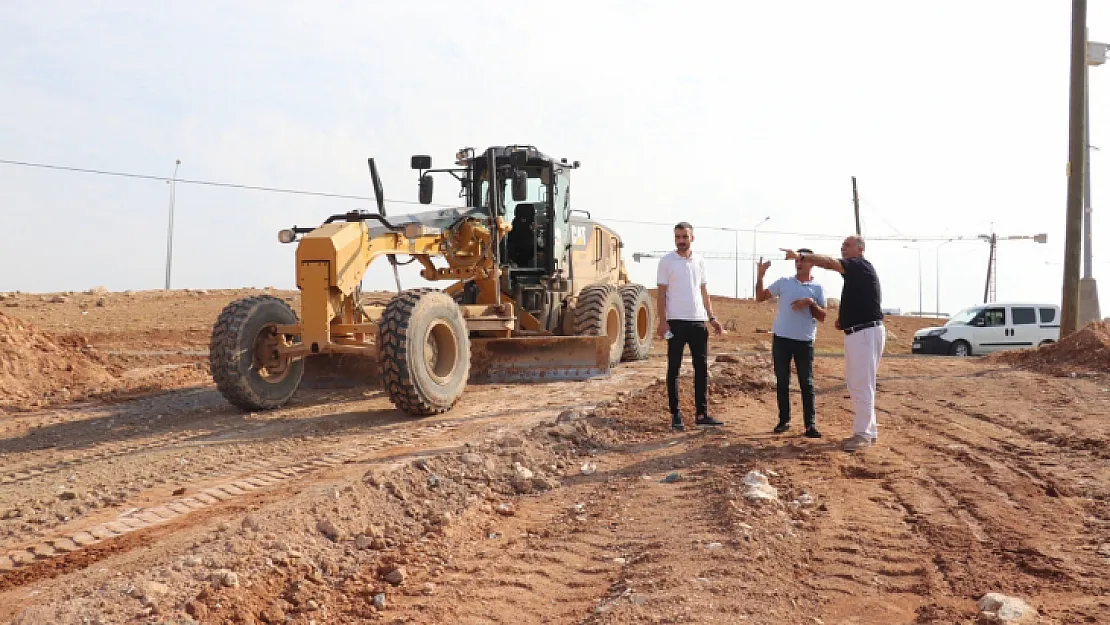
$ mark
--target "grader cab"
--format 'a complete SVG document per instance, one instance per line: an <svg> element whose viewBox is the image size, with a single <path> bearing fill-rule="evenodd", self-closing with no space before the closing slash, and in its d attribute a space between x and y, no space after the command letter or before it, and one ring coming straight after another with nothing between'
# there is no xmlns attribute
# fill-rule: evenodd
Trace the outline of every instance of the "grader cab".
<svg viewBox="0 0 1110 625"><path fill-rule="evenodd" d="M432 203L435 173L449 175L460 183L463 206L406 215L387 215L375 160L369 159L378 212L357 211L329 217L320 227L283 229L278 236L283 243L296 243L296 275L300 298L299 316L284 300L269 296L251 297L228 304L214 325L210 345L210 366L218 389L230 403L244 410L269 410L286 404L301 385L307 363L322 376L344 369L358 372L359 382L372 384L376 375L395 406L412 415L442 414L457 402L469 381L579 380L606 374L622 360L645 359L651 346L655 311L646 289L629 282L621 256L622 244L618 234L591 219L588 213L570 208L570 175L579 163L552 159L529 145L459 150L454 167L434 170L429 156L413 156L412 167L419 172L419 202ZM384 256L392 267L399 291L385 306L363 303L361 282L373 261ZM418 261L425 282L451 282L445 289L419 288L402 291L396 266Z"/></svg>

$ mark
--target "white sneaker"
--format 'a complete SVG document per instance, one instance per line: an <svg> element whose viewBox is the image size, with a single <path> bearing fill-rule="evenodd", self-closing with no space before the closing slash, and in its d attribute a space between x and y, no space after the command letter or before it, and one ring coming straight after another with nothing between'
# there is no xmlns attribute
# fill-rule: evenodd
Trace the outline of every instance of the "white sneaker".
<svg viewBox="0 0 1110 625"><path fill-rule="evenodd" d="M853 437L845 441L844 446L844 450L848 452L854 452L860 449L868 447L872 445L871 437L864 434L855 434Z"/></svg>

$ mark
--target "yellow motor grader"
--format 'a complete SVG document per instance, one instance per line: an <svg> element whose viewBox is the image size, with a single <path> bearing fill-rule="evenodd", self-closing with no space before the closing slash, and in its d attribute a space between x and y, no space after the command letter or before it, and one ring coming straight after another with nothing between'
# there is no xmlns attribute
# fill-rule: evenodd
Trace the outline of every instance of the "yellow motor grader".
<svg viewBox="0 0 1110 625"><path fill-rule="evenodd" d="M296 276L300 297L299 317L283 299L262 295L235 301L223 310L213 328L210 344L210 371L219 390L230 403L244 410L269 410L286 404L302 383L307 363L322 377L340 368L377 376L396 407L414 416L442 413L457 403L468 381L522 381L584 379L606 375L621 361L647 358L655 321L654 306L645 288L629 282L621 254L623 244L616 233L591 219L588 213L570 208L570 174L580 163L552 159L534 147L514 145L458 151L454 168L432 169L430 156L412 156L411 167L418 171L420 204L432 203L434 174L448 174L460 183L465 206L398 216L386 215L382 187L374 159L368 159L378 212L358 211L331 216L319 227L281 230L279 241L296 244ZM360 285L372 261L384 255L392 267L399 292L384 306L363 303ZM397 266L418 261L424 281L450 281L444 290L421 288L402 291Z"/></svg>

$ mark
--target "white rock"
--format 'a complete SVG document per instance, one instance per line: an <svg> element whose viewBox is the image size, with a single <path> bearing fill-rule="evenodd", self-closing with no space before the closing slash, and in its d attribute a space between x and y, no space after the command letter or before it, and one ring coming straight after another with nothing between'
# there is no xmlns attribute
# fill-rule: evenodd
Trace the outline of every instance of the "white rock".
<svg viewBox="0 0 1110 625"><path fill-rule="evenodd" d="M586 462L580 467L580 471L582 475L591 475L595 473L597 469L596 463Z"/></svg>
<svg viewBox="0 0 1110 625"><path fill-rule="evenodd" d="M585 416L580 410L570 409L560 413L556 419L557 423L563 423L576 421L581 419Z"/></svg>
<svg viewBox="0 0 1110 625"><path fill-rule="evenodd" d="M473 466L479 466L483 464L483 459L480 454L472 452L467 452L460 455L460 460L465 464Z"/></svg>
<svg viewBox="0 0 1110 625"><path fill-rule="evenodd" d="M230 571L222 571L217 573L218 579L221 584L226 587L233 588L239 586L239 579L237 573Z"/></svg>
<svg viewBox="0 0 1110 625"><path fill-rule="evenodd" d="M531 470L523 466L519 463L514 463L514 478L521 480L531 480L535 474Z"/></svg>
<svg viewBox="0 0 1110 625"><path fill-rule="evenodd" d="M1011 624L1030 623L1034 622L1038 615L1036 611L1020 598L1006 596L999 593L987 593L976 603L980 611L980 621Z"/></svg>
<svg viewBox="0 0 1110 625"><path fill-rule="evenodd" d="M771 486L766 476L757 470L753 470L746 475L743 481L745 488L744 497L751 501L778 501L778 494L777 489Z"/></svg>

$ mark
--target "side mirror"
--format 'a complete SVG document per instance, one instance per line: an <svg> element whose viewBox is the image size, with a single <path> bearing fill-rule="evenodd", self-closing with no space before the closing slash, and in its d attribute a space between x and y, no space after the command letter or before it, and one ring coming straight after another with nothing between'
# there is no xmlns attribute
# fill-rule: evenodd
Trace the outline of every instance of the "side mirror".
<svg viewBox="0 0 1110 625"><path fill-rule="evenodd" d="M528 155L526 151L522 150L515 150L510 153L509 162L514 167L521 167L526 165L528 160Z"/></svg>
<svg viewBox="0 0 1110 625"><path fill-rule="evenodd" d="M421 176L419 183L419 202L422 204L430 204L433 196L433 177L429 174L425 174Z"/></svg>
<svg viewBox="0 0 1110 625"><path fill-rule="evenodd" d="M982 317L976 317L971 321L970 325L977 327L983 327L985 324L985 319Z"/></svg>
<svg viewBox="0 0 1110 625"><path fill-rule="evenodd" d="M411 157L411 168L415 170L427 170L432 168L432 161L430 156L426 155L415 155Z"/></svg>
<svg viewBox="0 0 1110 625"><path fill-rule="evenodd" d="M512 177L512 198L514 202L522 202L528 200L527 185L528 176L526 172L522 171L514 171Z"/></svg>

